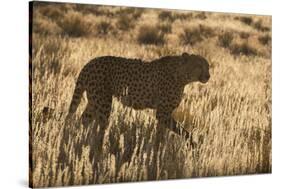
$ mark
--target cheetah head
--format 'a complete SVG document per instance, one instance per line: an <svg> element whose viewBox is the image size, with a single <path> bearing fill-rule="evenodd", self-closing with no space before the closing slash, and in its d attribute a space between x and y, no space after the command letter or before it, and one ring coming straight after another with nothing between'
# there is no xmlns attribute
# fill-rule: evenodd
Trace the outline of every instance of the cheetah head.
<svg viewBox="0 0 281 189"><path fill-rule="evenodd" d="M202 83L207 83L210 77L209 70L209 64L207 60L201 56L192 54L191 55L187 53L183 53L182 56L184 61L183 62L183 66L182 71L184 71L185 72L186 82L191 82L198 81Z"/></svg>

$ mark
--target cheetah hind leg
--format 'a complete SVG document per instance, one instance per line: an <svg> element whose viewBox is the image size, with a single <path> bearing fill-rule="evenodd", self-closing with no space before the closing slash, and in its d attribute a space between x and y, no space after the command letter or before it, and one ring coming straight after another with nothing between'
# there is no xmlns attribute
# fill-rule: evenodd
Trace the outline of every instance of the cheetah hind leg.
<svg viewBox="0 0 281 189"><path fill-rule="evenodd" d="M111 98L107 98L104 96L100 96L103 98L96 98L95 103L94 101L94 106L90 106L92 107L94 111L91 115L92 115L94 120L94 124L93 124L95 132L91 134L89 143L90 147L90 152L89 157L91 162L92 160L92 166L93 172L95 176L95 181L98 181L99 177L99 171L100 173L102 167L100 166L102 162L103 152L103 144L104 140L105 132L109 124L109 118L111 111L111 106L112 100Z"/></svg>

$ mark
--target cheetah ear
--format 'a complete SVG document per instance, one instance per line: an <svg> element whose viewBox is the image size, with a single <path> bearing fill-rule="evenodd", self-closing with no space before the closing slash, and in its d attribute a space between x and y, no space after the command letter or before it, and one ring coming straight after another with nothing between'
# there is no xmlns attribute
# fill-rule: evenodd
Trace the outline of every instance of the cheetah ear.
<svg viewBox="0 0 281 189"><path fill-rule="evenodd" d="M182 57L186 58L186 59L190 57L191 55L185 52L182 54Z"/></svg>

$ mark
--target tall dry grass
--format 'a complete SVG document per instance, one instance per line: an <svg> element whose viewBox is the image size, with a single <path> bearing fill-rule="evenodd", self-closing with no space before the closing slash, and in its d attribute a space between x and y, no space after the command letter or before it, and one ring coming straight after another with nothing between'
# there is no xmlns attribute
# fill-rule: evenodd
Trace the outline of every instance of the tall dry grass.
<svg viewBox="0 0 281 189"><path fill-rule="evenodd" d="M211 13L162 12L158 10L129 11L126 8L125 14L136 14L137 19L132 27L127 30L125 21L120 23L120 17L111 15L121 15L122 9L115 7L104 7L100 6L96 8L83 7L72 4L59 5L55 4L47 6L43 4L37 5L33 28L32 43L31 118L30 131L31 144L30 184L35 187L121 182L151 180L150 167L154 166L151 158L155 152L158 158L158 179L168 179L247 174L264 173L271 173L271 44L269 43L271 32L258 29L248 24L249 21L236 19L237 15L230 15ZM65 124L63 119L69 105L77 76L82 67L92 58L100 56L109 55L150 60L167 55L181 54L183 52L201 54L209 60L211 77L210 81L205 85L196 83L186 86L182 102L174 114L175 119L187 129L193 133L194 139L198 144L196 148L187 147L186 142L182 138L166 132L166 141L161 152L154 151L152 145L155 138L155 112L151 110L137 111L123 106L115 99L113 103L109 126L106 131L103 147L102 161L97 169L92 169L93 162L89 158L89 154L96 150L93 128L84 128L79 121L74 119L71 124ZM147 23L156 28L163 19L169 31L160 33L166 38L161 45L157 43L148 44L138 43L138 33ZM213 35L202 34L202 39L193 43L182 43L181 36L185 28L198 28L202 23ZM241 50L233 55L231 43L236 44L250 43L256 54L246 54ZM99 33L98 26L103 21L107 22L111 19L110 26L117 31L114 35L110 32ZM265 27L271 28L271 17L248 16L252 19L251 24L261 19ZM221 30L238 34L232 36L230 40L220 39ZM77 110L80 116L86 103L85 97ZM238 35L242 32L249 33L249 38L242 38ZM91 29L82 27L86 23L91 23ZM45 107L54 108L51 112L44 111ZM69 19L65 15L71 15L74 19ZM53 12L46 10L56 7ZM56 28L54 33L49 27ZM53 15L51 19L47 14ZM117 28L123 26L122 30Z"/></svg>

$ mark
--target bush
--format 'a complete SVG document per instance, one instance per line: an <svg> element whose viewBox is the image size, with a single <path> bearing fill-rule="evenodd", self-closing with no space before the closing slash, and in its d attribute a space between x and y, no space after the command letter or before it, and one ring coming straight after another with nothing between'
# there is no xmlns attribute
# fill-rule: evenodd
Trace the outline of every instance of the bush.
<svg viewBox="0 0 281 189"><path fill-rule="evenodd" d="M253 26L254 28L260 31L267 32L265 31L270 31L270 28L269 28L265 26L264 27L261 20L258 21L253 24Z"/></svg>
<svg viewBox="0 0 281 189"><path fill-rule="evenodd" d="M139 32L137 37L137 41L141 44L148 44L161 45L165 43L164 34L164 33L160 31L157 27L153 26L145 25L140 27Z"/></svg>
<svg viewBox="0 0 281 189"><path fill-rule="evenodd" d="M58 35L62 33L62 29L54 22L51 20L47 18L37 17L34 21L32 26L33 32L40 34L47 35Z"/></svg>
<svg viewBox="0 0 281 189"><path fill-rule="evenodd" d="M172 29L171 24L167 23L165 24L159 24L158 26L158 30L159 30L163 33L168 34L166 33L171 33L172 31Z"/></svg>
<svg viewBox="0 0 281 189"><path fill-rule="evenodd" d="M174 13L173 17L175 18L173 19L181 19L179 20L191 19L193 17L193 13Z"/></svg>
<svg viewBox="0 0 281 189"><path fill-rule="evenodd" d="M215 35L215 33L213 29L211 27L203 25L200 24L199 27L200 34L205 37L211 37Z"/></svg>
<svg viewBox="0 0 281 189"><path fill-rule="evenodd" d="M263 45L269 45L270 44L272 39L271 40L271 36L267 34L268 35L259 36L258 38L259 42Z"/></svg>
<svg viewBox="0 0 281 189"><path fill-rule="evenodd" d="M207 18L206 13L204 12L200 12L196 14L195 17L195 18L202 19L203 20Z"/></svg>
<svg viewBox="0 0 281 189"><path fill-rule="evenodd" d="M231 53L235 55L243 55L250 56L257 55L258 53L256 49L252 47L246 42L245 42L241 44L233 44L231 47Z"/></svg>
<svg viewBox="0 0 281 189"><path fill-rule="evenodd" d="M112 32L113 28L111 24L109 22L105 21L103 21L99 22L96 26L96 30L98 36L99 35L101 36L106 35Z"/></svg>
<svg viewBox="0 0 281 189"><path fill-rule="evenodd" d="M234 38L232 33L230 32L226 32L222 34L221 34L218 39L218 44L223 47L226 48L230 47L231 43L232 43L233 39Z"/></svg>
<svg viewBox="0 0 281 189"><path fill-rule="evenodd" d="M132 18L136 19L135 20L139 18L139 16L140 18L143 12L143 9L141 8L131 8L132 12L131 15L132 13Z"/></svg>
<svg viewBox="0 0 281 189"><path fill-rule="evenodd" d="M125 31L130 30L128 29L134 28L135 24L134 26L134 20L133 22L132 18L125 14L121 14L117 21L116 25L118 29Z"/></svg>
<svg viewBox="0 0 281 189"><path fill-rule="evenodd" d="M119 17L116 24L117 28L121 30L126 31L130 29L135 27L135 21L142 15L143 11L143 9L137 8L124 8L126 9L121 9L118 13L117 11L117 15L119 15Z"/></svg>
<svg viewBox="0 0 281 189"><path fill-rule="evenodd" d="M128 8L124 8L118 11L117 14L122 15L126 15L124 16L130 17L136 19L138 19L142 14L144 10L143 8L139 8L127 7Z"/></svg>
<svg viewBox="0 0 281 189"><path fill-rule="evenodd" d="M180 39L183 44L188 44L193 45L198 42L200 42L205 38L213 37L215 34L214 30L211 27L203 25L200 24L199 27L193 28L185 28L183 32L183 33L180 34Z"/></svg>
<svg viewBox="0 0 281 189"><path fill-rule="evenodd" d="M180 37L181 43L184 43L182 44L186 45L188 44L193 45L198 42L201 42L203 39L202 35L200 33L200 29L198 28L191 29L187 28L185 28L183 32L184 33L181 33L179 37Z"/></svg>
<svg viewBox="0 0 281 189"><path fill-rule="evenodd" d="M240 34L240 38L244 39L248 39L250 35L249 33L245 32L240 32L239 36Z"/></svg>
<svg viewBox="0 0 281 189"><path fill-rule="evenodd" d="M60 22L58 22L60 27L63 29L64 34L65 34L71 37L81 37L90 35L92 31L92 25L91 23L86 21L80 13L73 11L69 11Z"/></svg>
<svg viewBox="0 0 281 189"><path fill-rule="evenodd" d="M253 19L251 17L241 16L243 17L239 17L238 19L245 24L250 25L253 23Z"/></svg>
<svg viewBox="0 0 281 189"><path fill-rule="evenodd" d="M173 22L175 19L172 13L173 12L167 11L161 11L158 16L159 19L163 21L169 21Z"/></svg>
<svg viewBox="0 0 281 189"><path fill-rule="evenodd" d="M44 6L41 8L40 9L41 14L47 17L53 19L51 20L56 20L60 18L62 18L62 17L64 13L64 12L61 7L62 6L58 6L54 4L55 5L50 5Z"/></svg>
<svg viewBox="0 0 281 189"><path fill-rule="evenodd" d="M59 52L62 52L63 55L67 50L67 48L66 47L62 45L62 41L60 37L52 37L45 40L44 41L44 42L42 46L42 51L49 56L51 56L55 54L57 57Z"/></svg>
<svg viewBox="0 0 281 189"><path fill-rule="evenodd" d="M75 4L75 10L82 13L83 14L92 14L96 16L98 16L107 15L107 11L103 10L101 6L102 5L93 5L79 4Z"/></svg>

